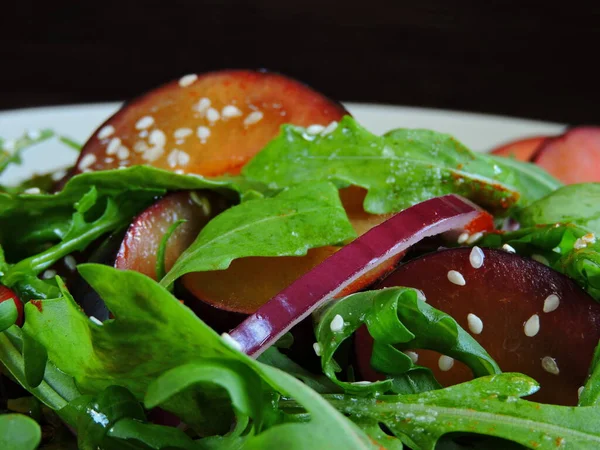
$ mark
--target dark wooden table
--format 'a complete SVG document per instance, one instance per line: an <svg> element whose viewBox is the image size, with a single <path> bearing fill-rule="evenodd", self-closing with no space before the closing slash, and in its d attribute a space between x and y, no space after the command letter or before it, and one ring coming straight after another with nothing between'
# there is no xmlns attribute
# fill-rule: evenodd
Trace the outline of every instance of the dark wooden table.
<svg viewBox="0 0 600 450"><path fill-rule="evenodd" d="M87 1L47 1L19 0L3 6L0 18L0 110L29 106L128 99L165 81L187 73L226 68L263 67L289 74L340 100L411 105L495 113L572 123L600 123L599 55L600 39L600 6L582 6L572 2L553 2L494 1L400 0L338 1L235 0Z"/></svg>

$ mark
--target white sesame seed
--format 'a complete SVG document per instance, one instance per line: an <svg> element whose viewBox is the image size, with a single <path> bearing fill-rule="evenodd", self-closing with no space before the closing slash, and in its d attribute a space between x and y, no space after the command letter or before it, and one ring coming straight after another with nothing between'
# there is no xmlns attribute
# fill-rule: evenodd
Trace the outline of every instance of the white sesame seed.
<svg viewBox="0 0 600 450"><path fill-rule="evenodd" d="M483 329L483 323L481 319L476 315L471 313L469 313L467 317L467 321L469 329L473 334L477 334L477 335L481 334L481 333Z"/></svg>
<svg viewBox="0 0 600 450"><path fill-rule="evenodd" d="M178 129L174 131L173 136L177 139L184 139L193 133L193 130L190 128L178 128Z"/></svg>
<svg viewBox="0 0 600 450"><path fill-rule="evenodd" d="M544 356L541 361L542 367L545 371L554 375L559 375L559 369L555 359L549 356Z"/></svg>
<svg viewBox="0 0 600 450"><path fill-rule="evenodd" d="M180 169L178 169L174 171L175 174L182 175L185 173L184 170Z"/></svg>
<svg viewBox="0 0 600 450"><path fill-rule="evenodd" d="M578 389L577 393L578 397L579 398L580 398L584 390L584 386L580 386Z"/></svg>
<svg viewBox="0 0 600 450"><path fill-rule="evenodd" d="M180 165L184 166L188 164L190 159L189 155L185 152L178 149L173 149L170 153L167 158L168 164L169 162L170 167L174 168L175 166Z"/></svg>
<svg viewBox="0 0 600 450"><path fill-rule="evenodd" d="M533 337L538 334L538 333L540 329L540 325L539 316L536 314L534 314L525 322L524 327L524 331L525 335L529 337Z"/></svg>
<svg viewBox="0 0 600 450"><path fill-rule="evenodd" d="M454 359L451 357L445 355L441 355L438 361L438 366L440 370L445 372L450 370L453 367L454 363Z"/></svg>
<svg viewBox="0 0 600 450"><path fill-rule="evenodd" d="M139 132L138 135L140 138L145 139L147 136L148 138L148 130L143 130Z"/></svg>
<svg viewBox="0 0 600 450"><path fill-rule="evenodd" d="M464 232L460 234L457 240L458 245L459 244L463 244L466 243L470 236L468 232Z"/></svg>
<svg viewBox="0 0 600 450"><path fill-rule="evenodd" d="M149 162L152 162L156 160L162 156L164 152L164 148L160 147L151 147L142 154L142 159L143 159Z"/></svg>
<svg viewBox="0 0 600 450"><path fill-rule="evenodd" d="M549 266L549 262L547 258L542 255L538 254L534 254L530 257L534 260L547 266Z"/></svg>
<svg viewBox="0 0 600 450"><path fill-rule="evenodd" d="M171 151L167 157L167 161L170 167L173 168L177 165L177 153L180 151L176 149L172 151Z"/></svg>
<svg viewBox="0 0 600 450"><path fill-rule="evenodd" d="M263 118L264 114L260 111L254 111L247 115L243 122L244 125L247 126L257 123Z"/></svg>
<svg viewBox="0 0 600 450"><path fill-rule="evenodd" d="M323 130L321 133L322 136L325 136L335 131L338 125L339 124L335 121L333 121L327 125Z"/></svg>
<svg viewBox="0 0 600 450"><path fill-rule="evenodd" d="M121 139L117 137L110 139L106 149L106 154L109 155L115 155L121 145Z"/></svg>
<svg viewBox="0 0 600 450"><path fill-rule="evenodd" d="M232 118L241 116L243 114L241 110L236 106L232 105L226 105L226 106L222 108L221 114L223 118Z"/></svg>
<svg viewBox="0 0 600 450"><path fill-rule="evenodd" d="M125 146L120 146L117 152L117 155L118 159L123 160L127 159L129 157L130 153L129 149Z"/></svg>
<svg viewBox="0 0 600 450"><path fill-rule="evenodd" d="M558 307L560 303L560 298L555 294L551 294L544 300L543 311L545 313L547 313L555 311Z"/></svg>
<svg viewBox="0 0 600 450"><path fill-rule="evenodd" d="M315 124L308 126L306 129L307 134L312 135L316 135L321 133L325 128L324 126L318 124Z"/></svg>
<svg viewBox="0 0 600 450"><path fill-rule="evenodd" d="M356 381L351 383L351 384L359 386L364 386L372 384L372 382L365 380L361 381Z"/></svg>
<svg viewBox="0 0 600 450"><path fill-rule="evenodd" d="M403 352L405 354L410 358L413 364L416 364L418 360L419 356L416 352L407 350Z"/></svg>
<svg viewBox="0 0 600 450"><path fill-rule="evenodd" d="M42 278L45 279L50 279L55 277L57 273L56 270L50 269L43 271Z"/></svg>
<svg viewBox="0 0 600 450"><path fill-rule="evenodd" d="M330 324L330 327L331 331L335 332L339 332L343 330L344 326L344 320L342 316L338 314L336 314L332 320Z"/></svg>
<svg viewBox="0 0 600 450"><path fill-rule="evenodd" d="M587 247L588 244L595 243L596 241L595 235L593 233L589 233L577 239L574 244L574 249L581 249Z"/></svg>
<svg viewBox="0 0 600 450"><path fill-rule="evenodd" d="M321 354L322 350L320 344L318 342L314 342L316 343L313 343L313 347L314 351L317 356L321 356Z"/></svg>
<svg viewBox="0 0 600 450"><path fill-rule="evenodd" d="M148 150L149 146L148 145L145 141L141 141L141 140L135 143L133 147L133 150L138 153L141 153L147 150Z"/></svg>
<svg viewBox="0 0 600 450"><path fill-rule="evenodd" d="M199 100L192 108L196 111L202 115L204 115L211 105L211 103L210 99L204 97L200 99Z"/></svg>
<svg viewBox="0 0 600 450"><path fill-rule="evenodd" d="M85 154L79 163L78 168L79 166L79 169L83 170L87 169L96 162L96 156L93 154Z"/></svg>
<svg viewBox="0 0 600 450"><path fill-rule="evenodd" d="M41 192L40 188L36 187L32 187L24 190L23 193L28 194L40 194Z"/></svg>
<svg viewBox="0 0 600 450"><path fill-rule="evenodd" d="M114 162L114 158L112 157L108 157L104 158L104 163L108 164L112 164Z"/></svg>
<svg viewBox="0 0 600 450"><path fill-rule="evenodd" d="M188 153L180 150L178 154L178 164L182 166L186 166L189 162L190 161L190 157Z"/></svg>
<svg viewBox="0 0 600 450"><path fill-rule="evenodd" d="M206 112L206 117L209 121L209 122L213 123L219 120L220 118L220 114L218 110L214 108L210 107Z"/></svg>
<svg viewBox="0 0 600 450"><path fill-rule="evenodd" d="M485 256L480 247L474 246L471 251L469 256L469 260L472 267L476 269L480 268L483 266L484 262L484 256Z"/></svg>
<svg viewBox="0 0 600 450"><path fill-rule="evenodd" d="M97 138L100 139L105 139L113 135L115 131L114 127L111 125L106 125L99 130L97 134Z"/></svg>
<svg viewBox="0 0 600 450"><path fill-rule="evenodd" d="M135 125L136 130L142 130L147 129L153 125L154 123L154 118L150 116L144 116L138 120Z"/></svg>
<svg viewBox="0 0 600 450"><path fill-rule="evenodd" d="M196 131L197 137L202 141L200 142L205 143L208 138L209 137L210 137L211 132L210 128L209 128L205 126L199 126Z"/></svg>
<svg viewBox="0 0 600 450"><path fill-rule="evenodd" d="M94 323L99 326L103 326L103 323L98 319L94 316L90 316L89 319Z"/></svg>
<svg viewBox="0 0 600 450"><path fill-rule="evenodd" d="M502 247L503 250L509 253L516 253L516 250L510 245L505 243Z"/></svg>
<svg viewBox="0 0 600 450"><path fill-rule="evenodd" d="M53 181L57 181L61 179L66 175L66 171L64 170L57 170L57 171L52 173L51 177Z"/></svg>
<svg viewBox="0 0 600 450"><path fill-rule="evenodd" d="M419 300L425 302L427 301L426 297L423 291L419 289L414 289L417 295L417 300Z"/></svg>
<svg viewBox="0 0 600 450"><path fill-rule="evenodd" d="M450 282L456 285L462 286L466 285L466 281L461 273L455 270L451 270L447 273L447 277Z"/></svg>
<svg viewBox="0 0 600 450"><path fill-rule="evenodd" d="M38 130L30 130L27 132L27 136L29 139L34 141L37 140L41 137L41 132Z"/></svg>
<svg viewBox="0 0 600 450"><path fill-rule="evenodd" d="M238 351L242 351L242 345L236 340L227 333L222 333L221 336L224 342L231 348Z"/></svg>
<svg viewBox="0 0 600 450"><path fill-rule="evenodd" d="M158 129L156 129L151 132L148 138L149 143L153 146L157 147L161 147L161 148L165 146L167 139L166 135L162 130Z"/></svg>
<svg viewBox="0 0 600 450"><path fill-rule="evenodd" d="M64 263L67 268L71 271L74 271L76 268L77 263L75 259L72 255L67 255L64 259Z"/></svg>
<svg viewBox="0 0 600 450"><path fill-rule="evenodd" d="M469 245L474 243L484 236L482 232L477 232L469 236L466 242Z"/></svg>
<svg viewBox="0 0 600 450"><path fill-rule="evenodd" d="M199 77L195 74L187 74L179 79L179 86L182 87L187 87L194 83L198 78Z"/></svg>

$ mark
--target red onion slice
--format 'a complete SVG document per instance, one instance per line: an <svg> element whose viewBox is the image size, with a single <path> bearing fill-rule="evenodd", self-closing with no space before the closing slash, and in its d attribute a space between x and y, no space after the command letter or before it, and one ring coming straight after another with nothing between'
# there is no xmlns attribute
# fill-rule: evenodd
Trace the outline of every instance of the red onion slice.
<svg viewBox="0 0 600 450"><path fill-rule="evenodd" d="M393 216L344 247L290 285L266 303L256 312L234 329L230 335L239 345L240 350L253 357L259 355L295 325L335 296L347 286L367 272L427 237L462 229L482 213L481 209L471 202L457 195L447 195L428 200L415 205Z"/></svg>

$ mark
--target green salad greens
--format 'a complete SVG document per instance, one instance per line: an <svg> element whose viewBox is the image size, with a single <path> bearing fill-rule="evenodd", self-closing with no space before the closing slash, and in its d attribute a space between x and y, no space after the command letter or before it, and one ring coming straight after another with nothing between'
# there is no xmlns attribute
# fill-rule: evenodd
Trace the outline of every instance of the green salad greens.
<svg viewBox="0 0 600 450"><path fill-rule="evenodd" d="M534 257L571 278L594 299L600 302L600 245L595 236L600 230L600 187L595 183L564 186L536 165L471 151L451 136L428 130L398 129L378 137L347 116L329 133L316 134L303 127L287 125L235 176L209 178L143 166L75 174L57 193L52 191L51 175L0 191L0 283L6 292L0 296L0 448L13 450L54 449L112 450L355 449L425 450L494 449L600 449L600 350L596 350L578 406L543 404L526 399L540 389L538 382L522 373L506 373L470 332L460 326L457 319L431 305L411 286L363 290L337 299L302 322L304 334L287 335L255 360L242 353L223 329L209 326L210 311L195 309L181 298L180 279L198 272L223 271L242 258L300 257L315 248L344 246L358 238L338 191L352 185L365 189L364 210L371 214L395 213L430 198L458 193L492 213L497 225L508 219L521 223L517 231L486 233L476 244L481 247L508 248L525 257ZM119 242L134 218L164 196L174 191L212 192L227 200L228 207L205 224L171 265L165 265L169 246L186 221L175 218L162 236L154 275L113 268L114 260L100 260L92 255L117 236ZM428 349L458 360L472 371L474 380L443 388L431 369L411 357L411 349ZM19 162L23 150L55 135L47 130L12 142L0 141L0 172ZM372 343L371 368L382 376L377 380L363 380L353 358L355 341L368 338ZM101 320L87 312L88 295L107 312ZM76 271L60 271L67 259L77 257ZM66 145L79 146L65 137Z"/></svg>

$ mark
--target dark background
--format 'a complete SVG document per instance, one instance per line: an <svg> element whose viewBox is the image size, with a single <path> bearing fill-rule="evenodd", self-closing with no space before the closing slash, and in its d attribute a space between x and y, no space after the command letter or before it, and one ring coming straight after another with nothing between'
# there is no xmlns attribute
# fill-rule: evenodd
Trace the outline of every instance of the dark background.
<svg viewBox="0 0 600 450"><path fill-rule="evenodd" d="M73 1L7 0L0 13L0 109L42 105L124 100L182 74L226 68L269 68L295 77L338 100L410 105L494 113L573 123L599 123L600 1L594 6L569 2L530 2L524 1L366 0L361 2L252 0Z"/></svg>

